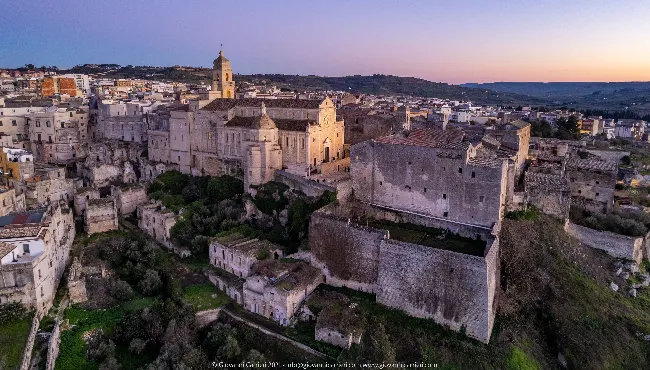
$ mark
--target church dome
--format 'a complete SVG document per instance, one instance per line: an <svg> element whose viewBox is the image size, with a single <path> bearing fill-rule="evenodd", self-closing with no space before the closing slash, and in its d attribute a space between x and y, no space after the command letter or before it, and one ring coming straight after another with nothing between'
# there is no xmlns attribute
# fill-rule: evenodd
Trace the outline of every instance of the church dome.
<svg viewBox="0 0 650 370"><path fill-rule="evenodd" d="M276 126L274 121L265 113L264 114L258 117L256 117L251 126L251 128L256 129L276 129Z"/></svg>
<svg viewBox="0 0 650 370"><path fill-rule="evenodd" d="M266 112L266 105L262 101L261 115L255 118L251 126L252 129L276 129L275 122L270 118Z"/></svg>

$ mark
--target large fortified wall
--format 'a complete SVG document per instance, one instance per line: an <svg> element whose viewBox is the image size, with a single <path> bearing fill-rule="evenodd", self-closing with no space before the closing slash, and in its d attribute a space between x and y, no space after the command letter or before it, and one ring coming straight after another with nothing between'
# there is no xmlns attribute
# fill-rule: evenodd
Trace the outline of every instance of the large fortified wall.
<svg viewBox="0 0 650 370"><path fill-rule="evenodd" d="M498 257L498 240L492 241L488 255L484 257L473 256L421 245L412 244L390 239L383 239L380 244L380 257L377 301L389 307L396 308L416 317L429 318L456 331L465 330L468 336L485 342L489 340L495 317L494 296L499 276Z"/></svg>
<svg viewBox="0 0 650 370"><path fill-rule="evenodd" d="M447 222L448 226L466 236L479 237L487 242L483 257L393 240L387 231L358 224L359 215L380 217L397 222L417 222L423 225L426 217L408 214L360 204L353 210L335 203L311 215L309 240L312 257L311 264L321 269L328 285L348 287L352 289L376 293L378 302L390 307L402 310L412 316L431 319L454 330L465 330L467 335L488 343L494 320L494 297L499 278L499 241L495 236L497 231L469 225ZM438 227L445 226L441 220L430 219L427 226ZM344 217L346 213L351 217Z"/></svg>
<svg viewBox="0 0 650 370"><path fill-rule="evenodd" d="M323 272L327 284L335 286L342 286L365 292L376 292L376 285L378 276L379 260L379 243L386 235L385 231L358 225L346 219L323 213L317 212L311 215L309 231L309 242L313 257L311 263Z"/></svg>

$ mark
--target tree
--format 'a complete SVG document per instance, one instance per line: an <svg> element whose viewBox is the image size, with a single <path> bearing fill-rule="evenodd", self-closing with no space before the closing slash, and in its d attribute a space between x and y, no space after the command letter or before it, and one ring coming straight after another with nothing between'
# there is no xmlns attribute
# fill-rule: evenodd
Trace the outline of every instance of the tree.
<svg viewBox="0 0 650 370"><path fill-rule="evenodd" d="M138 287L142 294L147 295L152 295L158 292L162 285L162 282L159 275L157 271L152 269L148 269L145 273L143 279L138 283Z"/></svg>
<svg viewBox="0 0 650 370"><path fill-rule="evenodd" d="M244 193L244 186L242 181L235 177L227 175L224 175L212 178L208 181L207 192L211 201L218 202L236 197Z"/></svg>
<svg viewBox="0 0 650 370"><path fill-rule="evenodd" d="M395 349L391 342L383 324L380 320L373 318L370 323L369 328L362 338L360 346L360 353L363 359L364 360L373 363L395 363L396 355Z"/></svg>
<svg viewBox="0 0 650 370"><path fill-rule="evenodd" d="M577 139L579 135L580 129L577 117L574 115L572 115L567 119L563 117L557 120L557 128L556 137L565 140L573 140Z"/></svg>
<svg viewBox="0 0 650 370"><path fill-rule="evenodd" d="M258 351L254 349L251 349L246 356L245 361L248 362L255 364L265 363L266 362L266 358Z"/></svg>
<svg viewBox="0 0 650 370"><path fill-rule="evenodd" d="M223 360L230 361L234 361L239 357L241 353L241 349L237 340L233 335L227 335L225 342L217 351L217 357Z"/></svg>

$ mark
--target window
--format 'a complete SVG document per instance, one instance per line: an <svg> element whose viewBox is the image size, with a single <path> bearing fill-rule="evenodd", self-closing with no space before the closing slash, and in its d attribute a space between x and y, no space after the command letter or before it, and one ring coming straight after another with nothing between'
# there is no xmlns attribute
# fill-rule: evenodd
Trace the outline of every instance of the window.
<svg viewBox="0 0 650 370"><path fill-rule="evenodd" d="M472 171L471 176L471 178L475 178L475 173L476 172Z"/></svg>
<svg viewBox="0 0 650 370"><path fill-rule="evenodd" d="M446 210L443 214L443 217L448 217L448 213Z"/></svg>
<svg viewBox="0 0 650 370"><path fill-rule="evenodd" d="M65 128L64 122L61 122L61 128Z"/></svg>
<svg viewBox="0 0 650 370"><path fill-rule="evenodd" d="M424 191L425 194L427 192L427 188L425 186Z"/></svg>
<svg viewBox="0 0 650 370"><path fill-rule="evenodd" d="M16 120L12 120L12 126L17 126L17 121Z"/></svg>
<svg viewBox="0 0 650 370"><path fill-rule="evenodd" d="M581 194L581 190L578 190L578 193Z"/></svg>
<svg viewBox="0 0 650 370"><path fill-rule="evenodd" d="M41 125L39 120L37 120L36 123L36 127L40 127Z"/></svg>
<svg viewBox="0 0 650 370"><path fill-rule="evenodd" d="M379 184L382 185L383 185L383 182L381 180Z"/></svg>
<svg viewBox="0 0 650 370"><path fill-rule="evenodd" d="M1 120L0 122L0 126L3 126L3 124Z"/></svg>
<svg viewBox="0 0 650 370"><path fill-rule="evenodd" d="M41 271L42 270L38 269L38 276L40 280L41 278Z"/></svg>
<svg viewBox="0 0 650 370"><path fill-rule="evenodd" d="M479 202L482 203L484 202L484 196L480 196L479 198Z"/></svg>
<svg viewBox="0 0 650 370"><path fill-rule="evenodd" d="M459 168L458 171L459 174L462 174L462 168Z"/></svg>
<svg viewBox="0 0 650 370"><path fill-rule="evenodd" d="M594 194L597 196L599 196L599 193Z"/></svg>
<svg viewBox="0 0 650 370"><path fill-rule="evenodd" d="M51 123L48 119L46 122L46 127L51 127Z"/></svg>
<svg viewBox="0 0 650 370"><path fill-rule="evenodd" d="M599 183L599 181L596 181L596 185L600 184Z"/></svg>
<svg viewBox="0 0 650 370"><path fill-rule="evenodd" d="M23 252L27 254L31 253L30 252L30 249L29 244L23 244Z"/></svg>
<svg viewBox="0 0 650 370"><path fill-rule="evenodd" d="M445 194L443 194L443 199L447 199L447 195Z"/></svg>

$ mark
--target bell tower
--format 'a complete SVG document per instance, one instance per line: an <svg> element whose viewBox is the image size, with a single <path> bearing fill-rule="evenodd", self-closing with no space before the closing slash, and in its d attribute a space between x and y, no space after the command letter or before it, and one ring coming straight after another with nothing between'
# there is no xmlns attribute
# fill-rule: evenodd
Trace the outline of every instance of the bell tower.
<svg viewBox="0 0 650 370"><path fill-rule="evenodd" d="M225 57L222 50L220 50L219 55L214 61L213 65L212 84L212 88L210 94L210 98L235 98L235 85L230 61Z"/></svg>

